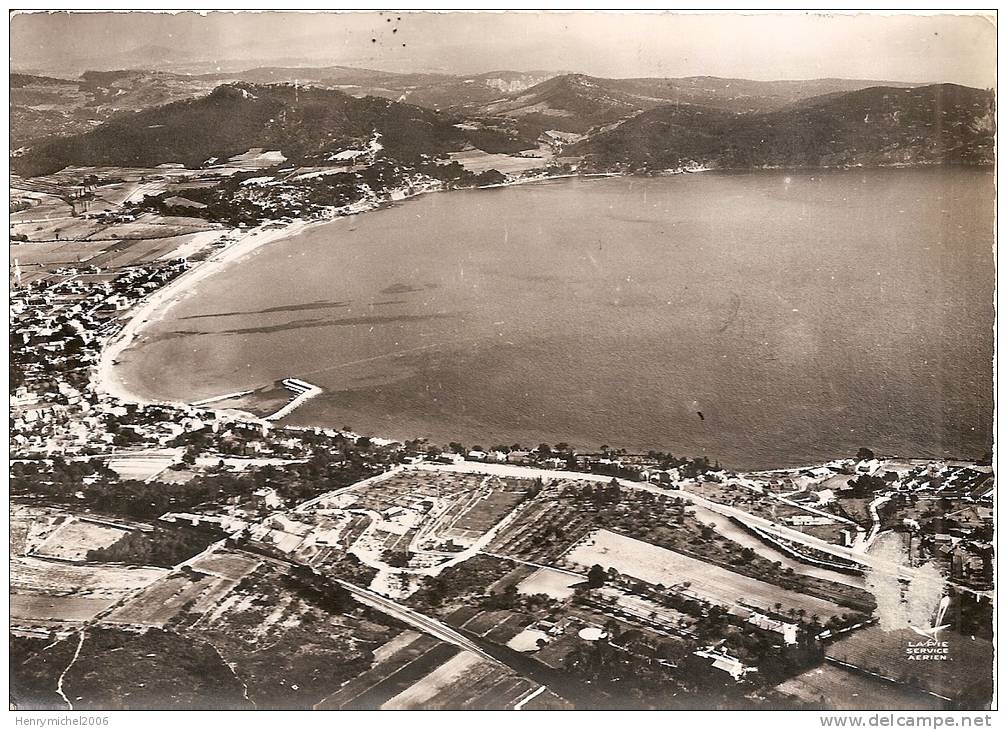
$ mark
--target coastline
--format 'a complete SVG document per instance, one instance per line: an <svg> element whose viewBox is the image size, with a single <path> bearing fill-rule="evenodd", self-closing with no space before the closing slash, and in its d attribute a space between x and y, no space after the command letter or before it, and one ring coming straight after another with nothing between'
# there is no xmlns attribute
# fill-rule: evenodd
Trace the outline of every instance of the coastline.
<svg viewBox="0 0 1007 730"><path fill-rule="evenodd" d="M239 234L240 238L231 245L200 262L141 301L126 314L123 327L103 345L91 379L92 388L100 395L106 395L121 401L140 404L158 404L189 407L190 403L152 400L133 392L114 373L115 360L138 339L147 323L161 317L185 295L185 290L265 246L301 232L316 222L299 220L277 228L275 222L267 222L245 232L238 229L222 229L222 236Z"/></svg>
<svg viewBox="0 0 1007 730"><path fill-rule="evenodd" d="M308 230L311 226L385 208L391 209L410 198L437 192L449 192L455 188L425 186L414 191L392 190L380 200L370 198L350 207L328 208L315 218L269 220L252 229L219 228L218 235L233 239L227 248L214 250L206 260L193 262L192 268L143 299L121 315L121 329L103 343L93 382L99 382L95 390L128 403L153 404L184 409L191 413L198 407L200 414L220 414L229 420L262 421L265 415L262 411L247 412L247 404L214 402L226 390L237 390L224 382L219 389L199 394L184 388L158 399L155 394L145 395L140 388L145 382L139 371L133 371L138 392L133 392L133 384L119 379L130 376L126 367L115 368L112 363L135 346L140 353L147 325L164 317L170 307L192 295L191 288L214 274L224 272L227 266L258 250L259 246L284 240ZM800 460L754 459L747 454L738 459L728 459L735 467L750 469L771 470L794 467L806 463L816 464L835 457L836 451L830 449L824 454L806 454ZM349 420L382 437L390 436L397 441L427 434L412 428L384 428L378 423L360 424L354 419ZM928 449L922 454L913 445L893 444L892 453L907 453L924 458L970 458ZM562 174L549 176L531 176L509 183L529 185L589 176ZM294 417L293 422L308 428L332 428L328 420ZM450 427L451 435L430 437L444 439L464 437L480 441L481 433L465 435ZM287 409L284 419L276 419L275 426L289 427L291 409ZM283 377L297 375L295 364L283 372ZM631 175L590 175L594 180ZM460 187L458 190L475 190L498 186ZM620 445L632 449L638 445L635 440ZM569 438L567 430L554 438ZM221 280L227 279L241 270L234 270ZM297 243L292 243L290 250L297 251ZM581 443L578 447L589 448L589 443Z"/></svg>
<svg viewBox="0 0 1007 730"><path fill-rule="evenodd" d="M331 209L332 215L317 219L297 219L289 223L269 220L249 230L234 228L221 229L220 237L239 236L236 241L202 261L197 262L187 271L143 299L125 315L123 327L104 343L90 380L91 387L96 393L127 403L187 408L195 405L211 413L225 413L241 416L254 421L263 420L250 413L233 409L220 409L212 407L218 396L193 403L179 400L171 401L151 399L134 392L115 374L115 363L121 354L137 342L147 324L162 317L169 309L186 295L185 290L268 245L296 236L312 227L343 218L379 210L425 194L451 192L456 188L443 188L436 189L422 189L400 197ZM564 174L529 177L499 184L456 189L487 189L545 182L556 179L623 177L623 173ZM284 407L284 416L294 409Z"/></svg>

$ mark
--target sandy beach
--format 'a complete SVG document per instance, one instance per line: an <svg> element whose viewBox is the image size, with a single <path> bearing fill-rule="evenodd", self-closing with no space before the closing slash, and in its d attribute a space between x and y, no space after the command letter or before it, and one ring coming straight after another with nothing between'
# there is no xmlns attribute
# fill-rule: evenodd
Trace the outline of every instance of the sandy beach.
<svg viewBox="0 0 1007 730"><path fill-rule="evenodd" d="M163 316L168 309L183 298L197 283L221 271L267 245L297 234L309 226L323 221L299 221L286 225L278 226L276 222L267 222L255 228L244 231L234 228L221 233L225 236L238 236L236 241L202 262L198 262L190 269L138 303L129 313L122 329L104 345L92 378L92 386L97 393L110 396L122 401L145 404L155 402L130 391L127 384L121 381L115 371L115 363L121 353L131 346L142 333L146 324Z"/></svg>
<svg viewBox="0 0 1007 730"><path fill-rule="evenodd" d="M297 235L311 226L329 222L334 218L326 218L319 220L297 220L288 224L280 224L276 221L267 221L250 230L228 229L214 233L220 236L235 236L236 241L208 258L139 302L127 315L123 328L104 345L92 378L92 386L97 393L110 396L122 401L141 404L190 405L189 403L156 401L133 392L115 373L115 363L121 354L137 340L147 324L159 319L176 303L185 297L194 285L248 256L266 245ZM342 217L369 212L432 192L445 192L445 190L420 190L410 195L343 212L333 217ZM603 173L582 176L571 174L525 178L498 185L480 186L479 189L539 183L551 180L575 177L609 177L617 174ZM177 250L172 256L190 255L195 252L191 246L185 250Z"/></svg>

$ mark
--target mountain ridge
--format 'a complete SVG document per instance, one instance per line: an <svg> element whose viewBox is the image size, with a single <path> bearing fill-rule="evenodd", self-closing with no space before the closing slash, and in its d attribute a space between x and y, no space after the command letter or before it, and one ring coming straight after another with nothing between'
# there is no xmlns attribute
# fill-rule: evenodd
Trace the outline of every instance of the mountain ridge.
<svg viewBox="0 0 1007 730"><path fill-rule="evenodd" d="M589 167L622 168L633 171L657 170L696 166L730 168L776 167L810 167L945 164L993 164L993 95L987 91L951 84L941 84L913 88L877 87L814 97L773 112L758 114L736 114L700 106L664 105L641 113L566 149L567 154L584 156Z"/></svg>
<svg viewBox="0 0 1007 730"><path fill-rule="evenodd" d="M552 126L563 131L584 133L597 126L616 122L640 112L671 103L696 105L738 113L756 113L774 111L801 100L829 93L842 93L877 85L881 82L851 79L826 79L763 81L707 76L672 78L647 77L614 79L578 74L567 74L549 79L540 84L481 106L459 106L457 110L479 115L512 117L541 130ZM883 82L901 88L909 88L911 84Z"/></svg>
<svg viewBox="0 0 1007 730"><path fill-rule="evenodd" d="M206 96L174 102L129 114L115 116L92 131L43 143L12 159L12 167L22 175L46 174L72 164L146 167L177 162L195 168L211 157L224 158L258 147L280 150L287 158L317 162L345 148L364 143L377 132L388 155L401 159L412 159L422 155L433 156L462 149L467 145L491 151L515 151L523 145L492 131L459 128L456 119L429 109L376 97L355 97L337 90L287 85L258 85L239 83L220 85Z"/></svg>
<svg viewBox="0 0 1007 730"><path fill-rule="evenodd" d="M235 82L218 85L210 93L134 112L122 111L88 132L36 143L11 159L12 168L24 174L42 174L70 164L148 166L172 162L196 167L210 157L222 158L258 147L280 150L289 158L318 164L326 155L364 142L376 132L382 135L387 155L401 159L440 155L465 149L512 153L539 146L544 131L572 131L565 145L552 134L550 144L564 156L584 158L586 169L652 171L697 166L742 168L784 166L827 166L915 164L989 164L993 158L993 97L990 92L951 84L911 87L879 86L807 97L809 90L831 89L835 82L744 82L702 76L686 80L704 93L728 88L733 97L719 96L720 108L680 100L682 81L661 87L648 80L615 81L568 73L501 97L501 101L472 107L478 114L466 114L460 106L443 112L379 96L356 96L324 86ZM145 93L148 81L160 77L121 71L91 73L76 82L79 88L94 86L114 100L123 94L101 84L138 83L136 94ZM751 89L775 90L767 112L735 111L737 98L748 100ZM676 96L671 103L659 94Z"/></svg>

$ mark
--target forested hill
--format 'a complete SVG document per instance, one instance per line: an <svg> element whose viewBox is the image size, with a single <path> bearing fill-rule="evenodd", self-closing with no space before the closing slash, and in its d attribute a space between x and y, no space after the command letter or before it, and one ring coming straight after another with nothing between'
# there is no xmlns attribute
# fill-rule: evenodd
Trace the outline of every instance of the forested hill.
<svg viewBox="0 0 1007 730"><path fill-rule="evenodd" d="M566 76L533 87L550 98L549 129L561 129L563 118L593 122L581 140L565 147L563 156L583 157L587 169L643 171L695 166L730 168L966 164L992 164L994 156L994 93L950 84L905 88L881 86L802 99L772 111L739 113L731 109L662 100L645 112L633 109L638 98L624 90L599 93L593 81ZM473 147L489 152L516 152L536 147L541 130L526 117L514 119L515 110L495 109L497 116L473 118L375 97L354 97L337 90L281 84L265 85L236 83L219 86L207 95L139 111L121 113L89 132L37 143L10 161L15 172L25 175L46 174L70 165L154 166L170 162L198 168L211 158L223 159L257 147L280 151L293 162L324 165L342 150L367 144L377 132L385 155L404 162ZM560 105L570 116L558 115Z"/></svg>
<svg viewBox="0 0 1007 730"><path fill-rule="evenodd" d="M655 107L569 147L566 154L584 155L592 166L602 168L620 167L633 170L660 170L692 165L729 168L963 164L992 164L994 157L994 93L948 83L914 88L875 87L844 93L835 93L794 103L780 110L759 114L737 114L705 107L680 104Z"/></svg>
<svg viewBox="0 0 1007 730"><path fill-rule="evenodd" d="M366 142L377 132L387 155L403 160L462 149L467 144L489 151L516 151L534 145L534 140L516 139L503 132L457 127L458 119L432 110L375 97L357 98L336 90L288 85L257 85L240 83L220 86L202 98L181 101L133 113L120 114L90 132L48 141L11 160L14 171L26 175L46 174L70 165L154 166L165 163L180 163L195 168L211 158L225 158L258 147L280 151L291 160L322 163L332 154Z"/></svg>
<svg viewBox="0 0 1007 730"><path fill-rule="evenodd" d="M690 104L736 113L763 113L777 110L799 101L831 93L841 93L881 85L882 82L840 79L761 81L703 76L676 78L630 78L620 79L593 77L582 74L565 74L478 106L461 106L462 111L483 116L502 116L520 120L527 126L581 133L587 132L594 127L619 121L643 111L669 104ZM890 84L901 87L907 84Z"/></svg>

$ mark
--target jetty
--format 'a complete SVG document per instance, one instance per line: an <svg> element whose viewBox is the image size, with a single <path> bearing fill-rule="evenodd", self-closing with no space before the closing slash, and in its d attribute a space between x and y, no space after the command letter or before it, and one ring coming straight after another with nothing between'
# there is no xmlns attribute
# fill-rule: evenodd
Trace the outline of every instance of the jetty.
<svg viewBox="0 0 1007 730"><path fill-rule="evenodd" d="M322 389L308 382L295 378L288 378L281 381L283 386L294 394L294 397L284 406L272 414L265 417L265 421L277 421L287 416L306 401L322 393Z"/></svg>

